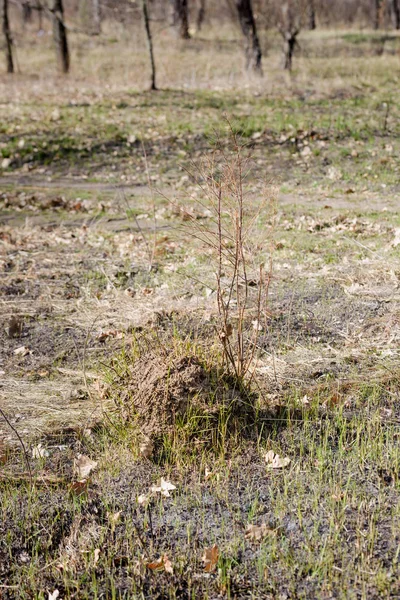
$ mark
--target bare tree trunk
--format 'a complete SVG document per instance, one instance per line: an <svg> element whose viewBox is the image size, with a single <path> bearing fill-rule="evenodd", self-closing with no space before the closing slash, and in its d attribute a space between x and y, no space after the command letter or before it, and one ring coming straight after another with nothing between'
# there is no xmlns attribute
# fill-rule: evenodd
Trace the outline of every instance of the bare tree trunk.
<svg viewBox="0 0 400 600"><path fill-rule="evenodd" d="M101 17L100 4L99 0L92 0L93 25L93 33L98 36L101 32Z"/></svg>
<svg viewBox="0 0 400 600"><path fill-rule="evenodd" d="M393 23L396 30L400 30L400 0L392 0L392 4L391 8L392 8Z"/></svg>
<svg viewBox="0 0 400 600"><path fill-rule="evenodd" d="M199 0L199 8L197 13L196 26L196 30L198 33L201 29L204 21L206 8L206 0Z"/></svg>
<svg viewBox="0 0 400 600"><path fill-rule="evenodd" d="M61 73L68 73L70 66L70 60L67 37L66 28L64 22L64 13L62 0L53 0L51 9L53 24L53 37L56 49L58 67Z"/></svg>
<svg viewBox="0 0 400 600"><path fill-rule="evenodd" d="M294 51L296 43L296 37L288 33L285 39L284 52L284 69L291 71L292 69L292 64Z"/></svg>
<svg viewBox="0 0 400 600"><path fill-rule="evenodd" d="M41 4L39 4L37 8L38 14L38 29L41 33L43 30L43 8Z"/></svg>
<svg viewBox="0 0 400 600"><path fill-rule="evenodd" d="M6 65L7 69L7 73L14 73L14 67L12 47L13 45L10 27L9 25L8 4L8 0L2 0L2 29L5 40Z"/></svg>
<svg viewBox="0 0 400 600"><path fill-rule="evenodd" d="M308 0L307 3L307 11L308 29L311 30L315 30L316 28L316 19L315 4L314 0Z"/></svg>
<svg viewBox="0 0 400 600"><path fill-rule="evenodd" d="M235 2L242 31L246 40L246 46L245 50L246 58L246 69L261 73L262 71L262 54L252 7L251 0L235 0Z"/></svg>
<svg viewBox="0 0 400 600"><path fill-rule="evenodd" d="M154 56L153 43L151 31L150 26L150 21L149 17L147 0L142 0L142 10L145 28L147 43L149 52L151 68L151 90L157 90L156 81L156 69Z"/></svg>
<svg viewBox="0 0 400 600"><path fill-rule="evenodd" d="M188 0L172 0L173 18L173 24L175 27L179 37L182 39L190 39L189 27L188 6Z"/></svg>
<svg viewBox="0 0 400 600"><path fill-rule="evenodd" d="M291 71L294 51L297 43L297 37L300 31L300 16L296 10L296 5L294 8L292 1L289 0L283 4L281 8L281 18L280 23L277 24L284 41L284 69Z"/></svg>
<svg viewBox="0 0 400 600"><path fill-rule="evenodd" d="M30 0L24 0L21 5L22 11L22 17L23 23L24 25L32 20L32 7L29 1Z"/></svg>
<svg viewBox="0 0 400 600"><path fill-rule="evenodd" d="M373 26L374 30L378 30L380 28L381 14L381 0L373 0L374 5L373 8Z"/></svg>

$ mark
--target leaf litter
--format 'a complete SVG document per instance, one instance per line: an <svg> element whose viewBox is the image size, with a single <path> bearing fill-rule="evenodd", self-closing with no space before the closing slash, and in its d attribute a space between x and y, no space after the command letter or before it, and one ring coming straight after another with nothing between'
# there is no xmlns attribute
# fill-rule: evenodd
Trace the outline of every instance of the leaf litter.
<svg viewBox="0 0 400 600"><path fill-rule="evenodd" d="M80 453L74 460L73 470L75 475L77 476L79 480L83 480L88 478L92 471L97 467L98 463L97 461L94 461L87 456Z"/></svg>
<svg viewBox="0 0 400 600"><path fill-rule="evenodd" d="M173 575L173 566L167 554L163 554L160 558L152 562L146 564L147 568L155 572L165 572Z"/></svg>
<svg viewBox="0 0 400 600"><path fill-rule="evenodd" d="M286 467L290 464L291 460L289 457L282 457L278 454L276 454L273 450L269 450L266 454L264 458L268 468L275 469L282 469Z"/></svg>
<svg viewBox="0 0 400 600"><path fill-rule="evenodd" d="M205 548L202 556L202 560L204 564L204 572L211 573L215 571L218 563L219 557L219 547L215 544L211 547Z"/></svg>

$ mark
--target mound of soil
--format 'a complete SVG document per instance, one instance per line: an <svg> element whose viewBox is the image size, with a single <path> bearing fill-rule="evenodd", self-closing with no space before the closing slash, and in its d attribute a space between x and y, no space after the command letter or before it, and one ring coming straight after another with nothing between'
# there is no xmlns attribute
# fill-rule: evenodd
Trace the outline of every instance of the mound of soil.
<svg viewBox="0 0 400 600"><path fill-rule="evenodd" d="M172 357L151 353L143 356L136 361L131 370L130 378L125 381L126 385L120 398L125 406L135 417L142 432L148 436L160 435L169 432L175 426L176 420L185 418L189 411L196 408L204 410L207 393L210 389L209 376L196 358L192 356Z"/></svg>
<svg viewBox="0 0 400 600"><path fill-rule="evenodd" d="M178 356L171 354L167 356L152 352L144 355L135 361L128 376L124 376L118 401L129 416L135 419L142 433L146 436L154 438L172 432L178 421L182 423L190 416L209 418L218 415L223 405L236 416L245 415L243 408L249 404L248 399L245 403L232 381L207 371L195 356Z"/></svg>

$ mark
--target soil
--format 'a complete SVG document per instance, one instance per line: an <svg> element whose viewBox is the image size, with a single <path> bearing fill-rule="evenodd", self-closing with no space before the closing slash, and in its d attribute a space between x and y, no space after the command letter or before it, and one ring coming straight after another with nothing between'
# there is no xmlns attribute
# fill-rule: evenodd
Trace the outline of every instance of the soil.
<svg viewBox="0 0 400 600"><path fill-rule="evenodd" d="M149 353L135 361L131 370L131 377L125 378L119 401L134 413L141 431L149 437L172 432L176 426L176 422L186 418L191 410L204 408L204 402L210 387L207 375L197 359L189 356L178 357Z"/></svg>
<svg viewBox="0 0 400 600"><path fill-rule="evenodd" d="M224 409L230 416L230 428L232 432L239 418L242 428L250 424L251 406L251 399L244 400L245 391L240 392L229 374L224 375L208 370L195 355L181 355L171 348L168 331L165 336L166 341L163 349L147 351L132 363L122 377L116 379L106 387L104 395L107 400L113 399L119 408L120 414L135 422L145 439L159 440L166 435L172 436L180 427L191 425L190 437L194 438L201 432L202 443L206 442L205 429L217 428L219 416Z"/></svg>

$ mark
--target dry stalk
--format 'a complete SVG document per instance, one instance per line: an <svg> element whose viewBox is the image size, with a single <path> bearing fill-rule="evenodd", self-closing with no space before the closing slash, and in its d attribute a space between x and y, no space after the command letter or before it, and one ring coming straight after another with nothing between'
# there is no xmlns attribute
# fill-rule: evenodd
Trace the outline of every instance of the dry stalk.
<svg viewBox="0 0 400 600"><path fill-rule="evenodd" d="M218 321L218 336L222 346L224 359L231 371L239 382L253 377L254 371L253 366L260 331L264 330L268 316L267 303L272 271L272 237L265 242L268 249L260 259L254 241L255 226L266 205L274 215L275 199L268 196L258 209L250 205L245 193L245 182L250 160L240 142L228 120L233 148L233 153L227 153L220 145L210 158L206 158L201 165L196 167L196 181L201 190L203 199L195 201L211 215L207 224L201 222L193 216L189 215L190 233L195 239L199 240L212 256L215 270Z"/></svg>

